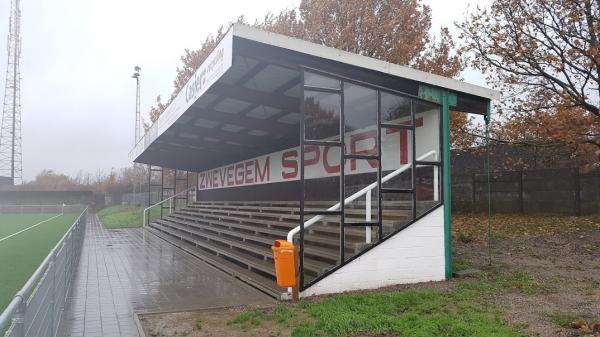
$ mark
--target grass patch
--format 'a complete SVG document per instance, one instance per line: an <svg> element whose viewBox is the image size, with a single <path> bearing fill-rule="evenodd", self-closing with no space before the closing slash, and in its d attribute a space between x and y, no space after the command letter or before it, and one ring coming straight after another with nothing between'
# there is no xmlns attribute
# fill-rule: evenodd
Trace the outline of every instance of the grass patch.
<svg viewBox="0 0 600 337"><path fill-rule="evenodd" d="M580 319L580 317L576 315L571 313L559 312L552 312L554 313L549 313L548 316L553 323L564 328L571 328L571 324L579 319Z"/></svg>
<svg viewBox="0 0 600 337"><path fill-rule="evenodd" d="M525 294L534 294L547 291L548 290L544 285L539 282L532 276L526 272L522 271L513 272L511 273L494 275L493 282L497 284L501 289L515 290Z"/></svg>
<svg viewBox="0 0 600 337"><path fill-rule="evenodd" d="M108 229L131 228L137 228L142 227L143 217L143 207L116 206L112 206L103 209L97 213L104 227ZM160 214L160 210L158 207L150 210L150 220L157 218Z"/></svg>
<svg viewBox="0 0 600 337"><path fill-rule="evenodd" d="M451 292L437 291L409 291L382 293L348 294L334 296L314 301L304 301L293 307L278 307L269 312L261 311L249 311L241 313L228 323L237 325L244 331L260 326L266 320L292 328L292 336L298 337L317 336L354 336L360 334L394 336L478 336L509 337L524 336L518 329L507 326L497 313L491 311L477 301L477 292L465 289Z"/></svg>
<svg viewBox="0 0 600 337"><path fill-rule="evenodd" d="M472 267L471 263L470 263L467 261L462 259L454 258L453 262L453 266L454 272L459 272L465 270L466 270Z"/></svg>
<svg viewBox="0 0 600 337"><path fill-rule="evenodd" d="M57 217L36 227L0 242L0 264L2 272L0 272L0 311L2 311L47 255L77 218L80 214L68 213ZM0 228L4 237L56 215L57 214L26 214L20 215L10 214L0 216Z"/></svg>

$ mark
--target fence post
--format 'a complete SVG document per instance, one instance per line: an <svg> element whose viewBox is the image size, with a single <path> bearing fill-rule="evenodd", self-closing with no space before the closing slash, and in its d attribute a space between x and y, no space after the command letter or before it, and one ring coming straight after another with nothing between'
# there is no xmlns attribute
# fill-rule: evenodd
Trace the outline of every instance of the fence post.
<svg viewBox="0 0 600 337"><path fill-rule="evenodd" d="M370 190L366 193L365 198L365 220L367 223L371 222L372 218L372 211L371 207L372 201L372 191ZM372 243L372 239L371 234L372 230L371 226L366 225L368 226L365 226L365 242L369 244Z"/></svg>
<svg viewBox="0 0 600 337"><path fill-rule="evenodd" d="M519 184L518 188L519 186L519 212L522 214L524 214L524 196L523 177L523 170L519 170L521 171L518 171L519 178L518 182Z"/></svg>
<svg viewBox="0 0 600 337"><path fill-rule="evenodd" d="M477 208L476 205L476 173L472 173L472 181L471 185L472 189L471 201L472 205L472 213L476 213Z"/></svg>
<svg viewBox="0 0 600 337"><path fill-rule="evenodd" d="M52 255L48 268L49 272L51 272L52 276L51 289L51 299L50 303L51 309L51 327L52 335L54 335L56 321L56 265L55 267L56 259L56 255L55 251Z"/></svg>
<svg viewBox="0 0 600 337"><path fill-rule="evenodd" d="M580 216L581 214L581 194L580 175L579 168L575 168L573 169L574 179L574 194L575 211L575 215Z"/></svg>
<svg viewBox="0 0 600 337"><path fill-rule="evenodd" d="M27 302L25 298L21 297L21 301L18 308L14 318L13 319L13 332L14 332L13 336L18 337L24 337L25 335L25 325L24 323L25 315L27 308Z"/></svg>

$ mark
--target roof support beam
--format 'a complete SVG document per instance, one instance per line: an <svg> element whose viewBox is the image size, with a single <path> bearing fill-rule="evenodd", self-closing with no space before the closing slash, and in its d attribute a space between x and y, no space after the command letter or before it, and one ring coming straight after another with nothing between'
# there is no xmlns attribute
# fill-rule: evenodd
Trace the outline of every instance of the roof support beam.
<svg viewBox="0 0 600 337"><path fill-rule="evenodd" d="M221 123L225 123L235 125L242 126L250 130L259 130L264 131L276 136L282 136L287 138L291 135L297 138L297 126L276 122L276 121L260 119L244 116L240 114L231 114L210 110L201 109L193 106L189 111L192 112L191 116L198 118L209 120Z"/></svg>
<svg viewBox="0 0 600 337"><path fill-rule="evenodd" d="M280 94L275 94L247 88L242 86L231 85L217 82L211 88L211 92L220 96L224 96L251 103L265 105L287 111L292 112L298 112L300 103L298 99Z"/></svg>
<svg viewBox="0 0 600 337"><path fill-rule="evenodd" d="M248 135L248 129L244 129L239 132L234 132L224 131L220 129L212 128L204 128L188 124L177 125L175 130L178 134L177 141L203 142L203 137L207 137L219 139L224 142L229 141L235 142L240 144L240 147L248 147L248 145L257 146L262 146L267 144L272 141L271 135L259 136ZM182 132L198 135L198 138L191 138L181 137Z"/></svg>

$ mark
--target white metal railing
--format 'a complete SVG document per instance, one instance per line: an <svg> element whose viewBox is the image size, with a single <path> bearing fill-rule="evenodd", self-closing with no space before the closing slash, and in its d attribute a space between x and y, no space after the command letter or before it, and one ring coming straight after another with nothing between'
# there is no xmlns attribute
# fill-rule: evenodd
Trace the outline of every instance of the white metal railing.
<svg viewBox="0 0 600 337"><path fill-rule="evenodd" d="M85 208L69 229L49 253L25 284L0 315L0 336L8 337L41 336L53 337L57 335L58 328L77 264L80 255L85 231L88 208Z"/></svg>
<svg viewBox="0 0 600 337"><path fill-rule="evenodd" d="M196 190L196 186L192 186L182 191L152 205L148 207L143 210L143 222L142 226L145 226L149 220L149 211L153 208L163 204L168 201L169 203L169 214L173 212L173 208L176 207L176 203L173 202L175 198L183 194L188 194L186 201L190 199L190 194L192 194L192 199L194 202L196 197L195 193L189 193Z"/></svg>
<svg viewBox="0 0 600 337"><path fill-rule="evenodd" d="M366 221L371 221L371 192L378 186L377 181L353 194L344 200L344 206L354 201L364 195L366 198L365 207ZM409 163L402 166L382 178L380 182L384 183L397 176L411 167L413 163ZM438 166L434 166L434 200L439 200ZM313 217L304 223L304 230L323 219L325 215L318 215ZM432 150L417 158L417 161L421 161L433 156L433 161L437 160L437 151ZM300 232L300 226L297 226L288 232L287 237L287 242L293 242L293 236ZM369 226L366 229L366 239L367 243L371 243L371 232ZM328 211L336 211L341 207L341 203L338 203L326 210Z"/></svg>

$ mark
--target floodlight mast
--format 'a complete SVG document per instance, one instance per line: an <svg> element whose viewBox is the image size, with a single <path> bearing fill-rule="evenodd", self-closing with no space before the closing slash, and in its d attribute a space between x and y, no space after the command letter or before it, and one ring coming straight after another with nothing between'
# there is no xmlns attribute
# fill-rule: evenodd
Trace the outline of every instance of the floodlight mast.
<svg viewBox="0 0 600 337"><path fill-rule="evenodd" d="M135 120L135 136L134 141L136 145L141 137L141 123L140 100L140 75L141 69L138 65L134 67L134 72L131 77L136 79L136 97Z"/></svg>
<svg viewBox="0 0 600 337"><path fill-rule="evenodd" d="M11 3L9 23L8 48L8 62L2 116L2 121L0 129L0 184L8 184L13 185L22 183L21 111L20 94L20 58L21 48L20 25L21 17L20 4L20 0L12 0Z"/></svg>
<svg viewBox="0 0 600 337"><path fill-rule="evenodd" d="M136 80L136 96L135 119L135 126L134 147L140 141L141 137L141 123L140 100L140 75L141 69L138 65L134 67L134 73L130 76ZM138 167L136 163L134 163L133 168L133 186L132 203L134 206L138 204L137 199L137 189ZM141 191L141 185L140 187L140 193Z"/></svg>

